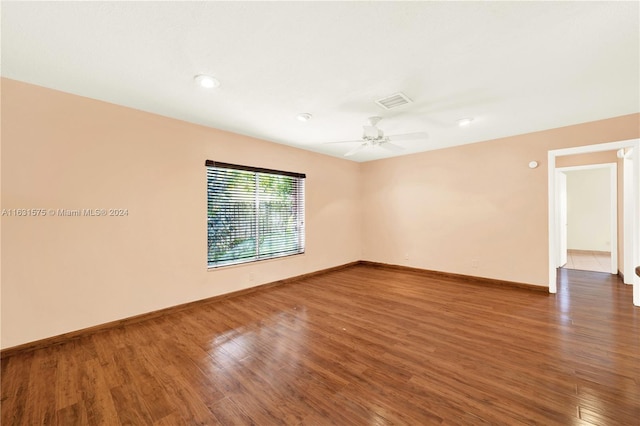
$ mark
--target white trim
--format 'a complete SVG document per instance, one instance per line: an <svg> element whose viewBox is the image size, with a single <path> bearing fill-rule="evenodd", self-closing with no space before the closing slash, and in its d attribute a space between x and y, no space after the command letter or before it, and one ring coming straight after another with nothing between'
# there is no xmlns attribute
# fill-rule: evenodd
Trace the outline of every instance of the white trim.
<svg viewBox="0 0 640 426"><path fill-rule="evenodd" d="M598 144L552 150L548 151L549 153L554 155L554 157L595 152L610 151L616 151L621 148L627 148L636 146L640 143L640 139L631 139L622 141Z"/></svg>
<svg viewBox="0 0 640 426"><path fill-rule="evenodd" d="M631 189L632 217L633 218L631 226L633 250L632 260L636 261L631 267L640 266L640 140L636 140L631 153L632 168L633 172ZM640 277L633 273L633 297L634 305L640 306Z"/></svg>
<svg viewBox="0 0 640 426"><path fill-rule="evenodd" d="M624 200L631 203L633 221L624 223L624 236L631 235L633 253L631 258L635 265L640 265L640 138L622 141L553 150L548 151L548 240L549 248L548 257L549 279L549 293L557 293L557 279L556 260L557 244L556 240L557 230L555 206L556 202L555 185L556 157L584 153L608 151L614 151L624 148L632 148L631 155L633 175L631 181L631 200ZM633 274L633 304L640 307L640 277Z"/></svg>
<svg viewBox="0 0 640 426"><path fill-rule="evenodd" d="M618 214L618 193L617 189L618 185L618 170L617 163L613 163L610 166L610 208L611 217L610 215L611 237L610 239L611 243L611 266L610 270L611 274L618 274L618 231L619 227Z"/></svg>
<svg viewBox="0 0 640 426"><path fill-rule="evenodd" d="M633 176L632 173L632 168L631 149L623 156L623 182L625 183L623 186L623 223L632 223L633 220L632 189L627 183L632 181ZM623 233L623 273L624 283L631 285L633 284L633 278L635 274L633 262L633 239Z"/></svg>
<svg viewBox="0 0 640 426"><path fill-rule="evenodd" d="M556 179L556 223L560 225L559 230L556 234L558 245L556 251L557 251L556 262L556 268L562 267L566 264L568 259L567 252L568 247L566 222L567 220L567 205L564 206L564 217L561 215L562 205L558 204L562 199L558 191L562 188L565 193L564 203L568 202L566 198L567 184L567 175L560 170L562 169L556 169L555 177ZM564 253L560 253L563 247L563 236L564 238ZM561 186L561 180L564 180L564 184ZM565 222L559 222L563 217Z"/></svg>
<svg viewBox="0 0 640 426"><path fill-rule="evenodd" d="M548 283L549 289L549 293L553 294L557 293L557 271L555 261L557 250L557 238L556 207L556 175L555 160L556 156L555 151L549 151L548 154L548 247L548 259L549 279Z"/></svg>
<svg viewBox="0 0 640 426"><path fill-rule="evenodd" d="M588 170L600 168L610 168L615 167L617 170L617 163L598 163L600 164L595 164L575 166L561 167L556 168L556 171L565 172L579 171L584 170Z"/></svg>

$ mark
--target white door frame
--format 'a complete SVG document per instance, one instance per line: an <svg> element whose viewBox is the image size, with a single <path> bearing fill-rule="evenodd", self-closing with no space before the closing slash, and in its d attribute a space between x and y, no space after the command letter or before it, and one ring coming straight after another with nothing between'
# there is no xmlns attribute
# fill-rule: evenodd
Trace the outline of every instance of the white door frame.
<svg viewBox="0 0 640 426"><path fill-rule="evenodd" d="M556 199L555 189L556 157L561 156L587 153L591 152L614 151L625 148L631 148L631 160L632 172L624 175L631 174L631 182L624 182L625 186L630 188L630 200L624 200L625 204L629 202L632 216L632 221L624 221L624 236L631 236L632 253L631 258L634 266L640 265L640 139L622 141L575 147L548 151L548 242L549 246L548 257L549 279L549 293L557 293L556 249L558 232L556 220L556 211L555 207ZM640 278L633 273L633 304L640 307Z"/></svg>
<svg viewBox="0 0 640 426"><path fill-rule="evenodd" d="M557 238L558 244L556 248L558 252L556 268L561 267L567 263L568 259L567 252L568 248L567 221L568 223L567 212L567 175L559 169L556 169L556 217L558 228Z"/></svg>
<svg viewBox="0 0 640 426"><path fill-rule="evenodd" d="M623 278L625 284L633 284L633 278L635 275L635 266L632 259L633 245L631 238L623 238L624 249ZM622 154L623 162L623 176L624 182L629 182L633 179L632 154L632 150L628 149L626 153L622 149L618 153L620 159L620 154ZM633 206L629 203L624 203L623 208L623 223L631 223L633 220ZM624 185L623 190L623 199L628 200L632 198L632 190L631 185Z"/></svg>
<svg viewBox="0 0 640 426"><path fill-rule="evenodd" d="M609 169L610 199L610 249L610 266L609 270L611 274L618 274L618 219L617 196L617 163L602 163L598 164L576 166L556 168L556 173L562 173L575 171L601 169ZM558 228L563 224L557 223ZM555 248L559 251L560 247ZM558 264L556 267L563 266Z"/></svg>

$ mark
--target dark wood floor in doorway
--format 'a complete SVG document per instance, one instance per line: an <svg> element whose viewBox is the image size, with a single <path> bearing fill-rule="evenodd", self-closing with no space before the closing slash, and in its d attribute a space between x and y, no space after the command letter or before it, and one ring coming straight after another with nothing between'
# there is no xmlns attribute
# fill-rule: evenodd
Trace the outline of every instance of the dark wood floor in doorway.
<svg viewBox="0 0 640 426"><path fill-rule="evenodd" d="M390 424L637 425L640 418L640 309L632 306L632 289L610 274L561 270L557 296L517 289L481 286L451 279L361 265L296 282L207 304L137 324L106 331L65 344L9 357L2 362L2 425L75 424L236 425L385 425Z"/></svg>

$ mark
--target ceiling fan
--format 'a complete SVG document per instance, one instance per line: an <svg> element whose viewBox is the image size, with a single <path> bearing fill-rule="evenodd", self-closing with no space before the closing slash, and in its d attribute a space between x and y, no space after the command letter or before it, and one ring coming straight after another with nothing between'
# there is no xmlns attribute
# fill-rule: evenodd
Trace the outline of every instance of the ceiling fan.
<svg viewBox="0 0 640 426"><path fill-rule="evenodd" d="M376 126L383 117L375 116L368 118L368 125L364 125L362 138L359 140L332 142L328 142L332 144L341 143L359 143L359 145L347 152L344 156L350 156L360 151L368 148L379 147L395 152L401 151L405 148L391 142L406 140L425 139L428 135L424 132L402 134L386 136L383 131Z"/></svg>

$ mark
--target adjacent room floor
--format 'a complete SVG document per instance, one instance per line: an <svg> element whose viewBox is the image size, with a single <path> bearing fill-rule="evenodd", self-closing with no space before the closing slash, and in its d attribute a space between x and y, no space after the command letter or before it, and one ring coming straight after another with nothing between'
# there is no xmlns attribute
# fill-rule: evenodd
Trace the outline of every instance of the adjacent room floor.
<svg viewBox="0 0 640 426"><path fill-rule="evenodd" d="M632 289L613 275L560 269L557 295L514 288L474 284L455 279L360 265L231 298L206 303L165 316L88 336L68 343L10 357L2 361L2 425L66 424L143 424L166 425L196 424L319 425L459 424L526 425L635 425L640 417L640 309L632 307Z"/></svg>
<svg viewBox="0 0 640 426"><path fill-rule="evenodd" d="M567 250L567 262L562 268L590 271L611 273L611 252L578 250Z"/></svg>

